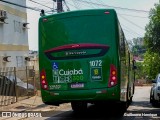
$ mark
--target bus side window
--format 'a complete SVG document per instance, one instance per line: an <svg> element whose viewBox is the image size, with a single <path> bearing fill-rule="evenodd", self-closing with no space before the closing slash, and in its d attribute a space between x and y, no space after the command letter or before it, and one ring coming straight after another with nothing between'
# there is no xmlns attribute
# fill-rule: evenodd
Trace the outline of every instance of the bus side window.
<svg viewBox="0 0 160 120"><path fill-rule="evenodd" d="M123 32L120 30L120 52L121 60L125 61L126 52L125 49L125 40Z"/></svg>

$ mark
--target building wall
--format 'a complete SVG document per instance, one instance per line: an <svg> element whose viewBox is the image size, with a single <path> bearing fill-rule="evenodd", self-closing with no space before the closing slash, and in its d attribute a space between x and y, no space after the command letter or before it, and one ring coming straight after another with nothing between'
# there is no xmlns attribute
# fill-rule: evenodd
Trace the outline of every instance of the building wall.
<svg viewBox="0 0 160 120"><path fill-rule="evenodd" d="M25 8L20 7L2 2L0 2L0 10L5 10L7 13L7 19L5 19L5 22L7 23L0 23L0 67L14 67L25 66L28 64L26 60L25 61L25 57L27 57L29 52L28 37L28 30L25 28L23 26L24 23L27 23L27 13ZM25 6L26 4L26 0L5 0L7 1ZM6 62L2 59L6 56L11 56L7 58L9 59L9 62Z"/></svg>

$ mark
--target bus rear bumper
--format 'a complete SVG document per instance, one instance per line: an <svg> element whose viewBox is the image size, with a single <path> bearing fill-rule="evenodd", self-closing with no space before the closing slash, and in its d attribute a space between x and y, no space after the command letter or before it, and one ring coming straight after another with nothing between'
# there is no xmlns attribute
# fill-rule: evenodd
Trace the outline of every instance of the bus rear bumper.
<svg viewBox="0 0 160 120"><path fill-rule="evenodd" d="M118 91L118 87L116 86L117 87L110 88L98 89L82 90L63 91L50 91L42 90L42 98L43 102L47 104L51 104L55 105L57 104L70 102L75 101L85 101L89 103L95 102L98 101L120 101L120 91Z"/></svg>

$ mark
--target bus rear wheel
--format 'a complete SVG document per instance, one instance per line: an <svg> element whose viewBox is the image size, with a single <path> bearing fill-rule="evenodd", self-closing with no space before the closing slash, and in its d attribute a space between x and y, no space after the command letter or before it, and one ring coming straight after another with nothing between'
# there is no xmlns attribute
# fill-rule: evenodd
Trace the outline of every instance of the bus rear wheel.
<svg viewBox="0 0 160 120"><path fill-rule="evenodd" d="M87 103L83 101L73 101L75 102L71 102L71 106L73 111L76 112L82 112L86 111L87 107Z"/></svg>
<svg viewBox="0 0 160 120"><path fill-rule="evenodd" d="M119 111L121 115L125 113L128 107L128 102L123 102L119 104Z"/></svg>
<svg viewBox="0 0 160 120"><path fill-rule="evenodd" d="M119 117L118 118L123 116L126 111L127 111L128 105L127 101L125 102L121 102L117 103L115 108L114 111L115 117Z"/></svg>

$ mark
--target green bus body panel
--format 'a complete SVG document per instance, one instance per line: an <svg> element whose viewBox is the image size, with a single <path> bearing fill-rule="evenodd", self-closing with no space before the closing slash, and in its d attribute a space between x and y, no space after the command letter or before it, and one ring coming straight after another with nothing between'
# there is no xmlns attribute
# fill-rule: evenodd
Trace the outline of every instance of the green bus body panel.
<svg viewBox="0 0 160 120"><path fill-rule="evenodd" d="M119 101L120 99L120 65L118 48L119 44L118 21L116 13L114 10L85 10L83 11L69 12L41 17L39 20L39 67L40 71L45 70L46 72L46 78L48 83L49 89L45 90L41 89L42 95L43 102L71 101L74 100L115 100ZM83 48L65 51L60 48L67 48L64 45L72 46L77 45L86 45L84 44L93 45L102 45L106 46L107 50L105 54L94 57L92 56L97 54L102 50L94 48ZM117 70L117 76L118 84L114 87L109 88L108 85L111 63L115 66ZM61 50L55 53L50 53L50 56L56 56L58 59L52 59L47 57L45 53L52 50ZM82 58L79 56L85 56L85 54L92 57L86 57ZM71 57L66 58L69 53Z"/></svg>
<svg viewBox="0 0 160 120"><path fill-rule="evenodd" d="M91 101L95 102L96 101L111 101L111 100L115 101L119 101L118 97L119 95L119 88L117 85L116 87L108 88L97 89L85 90L80 90L64 91L56 91L52 92L48 91L42 91L43 97L43 102L49 102L62 103L67 101L68 102L76 100L80 100L79 101L83 100L91 102ZM99 92L101 91L105 92L103 93Z"/></svg>

